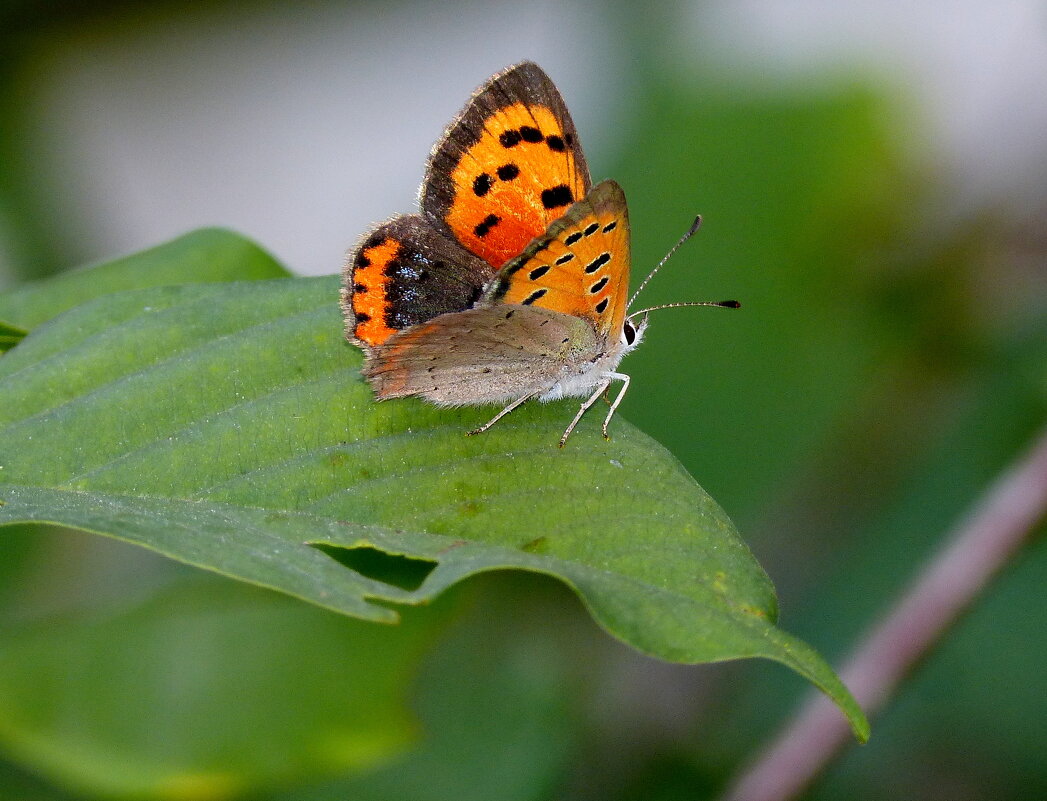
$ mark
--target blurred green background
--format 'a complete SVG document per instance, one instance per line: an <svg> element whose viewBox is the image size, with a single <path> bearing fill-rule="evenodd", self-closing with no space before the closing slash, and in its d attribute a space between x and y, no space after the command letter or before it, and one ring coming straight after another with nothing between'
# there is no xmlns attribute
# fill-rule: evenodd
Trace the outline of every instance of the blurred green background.
<svg viewBox="0 0 1047 801"><path fill-rule="evenodd" d="M429 147L475 87L491 73L525 57L538 61L559 84L579 126L595 179L615 177L630 196L635 274L645 274L701 211L704 227L648 288L643 302L740 298L742 311L678 310L655 314L644 347L625 364L634 380L621 414L669 447L733 518L779 589L782 624L838 662L917 571L995 475L1018 455L1047 418L1047 14L1037 1L908 8L887 2L601 3L45 3L22 0L0 9L0 279L8 286L151 245L203 224L237 227L300 273L337 272L343 252L370 223L410 208ZM469 582L393 629L363 624L195 572L134 548L80 533L6 529L0 543L0 798L66 801L114 797L333 801L337 799L711 799L795 709L807 687L781 667L757 662L685 668L646 660L598 632L573 596L552 580L500 573ZM1030 799L1047 797L1047 549L1038 536L875 722L871 744L853 748L810 793L811 799Z"/></svg>

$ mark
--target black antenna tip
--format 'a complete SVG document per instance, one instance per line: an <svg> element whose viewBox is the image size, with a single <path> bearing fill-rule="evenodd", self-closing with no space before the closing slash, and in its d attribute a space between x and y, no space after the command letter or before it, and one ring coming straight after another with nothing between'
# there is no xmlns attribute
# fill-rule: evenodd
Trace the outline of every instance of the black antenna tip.
<svg viewBox="0 0 1047 801"><path fill-rule="evenodd" d="M726 301L717 302L719 306L727 308L740 308L741 304L736 300L724 300Z"/></svg>
<svg viewBox="0 0 1047 801"><path fill-rule="evenodd" d="M686 239L692 236L697 232L701 225L702 221L701 215L697 215L686 235Z"/></svg>

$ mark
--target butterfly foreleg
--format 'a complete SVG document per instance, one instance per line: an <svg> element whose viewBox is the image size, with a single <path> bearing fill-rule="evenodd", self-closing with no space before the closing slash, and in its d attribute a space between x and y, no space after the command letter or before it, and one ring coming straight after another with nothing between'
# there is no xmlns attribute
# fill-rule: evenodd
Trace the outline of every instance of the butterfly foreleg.
<svg viewBox="0 0 1047 801"><path fill-rule="evenodd" d="M601 396L610 384L611 378L609 377L598 385L596 389L587 400L582 403L579 410L564 432L559 442L559 447L563 448L567 440L585 413Z"/></svg>
<svg viewBox="0 0 1047 801"><path fill-rule="evenodd" d="M630 383L630 378L627 374L614 373L608 374L608 384L611 379L617 379L623 382L622 386L614 401L611 405L607 415L603 423L602 432L605 439L609 439L608 430L608 426L618 406L625 395Z"/></svg>
<svg viewBox="0 0 1047 801"><path fill-rule="evenodd" d="M493 418L483 425L475 429L468 431L466 435L476 435L484 432L490 428L498 421L528 400L541 394L541 392L534 392L525 395L513 401L494 416Z"/></svg>

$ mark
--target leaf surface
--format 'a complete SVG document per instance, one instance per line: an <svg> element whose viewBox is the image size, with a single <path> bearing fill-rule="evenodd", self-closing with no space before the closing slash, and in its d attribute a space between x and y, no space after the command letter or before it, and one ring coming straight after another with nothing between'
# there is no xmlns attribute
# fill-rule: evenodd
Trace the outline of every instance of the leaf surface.
<svg viewBox="0 0 1047 801"><path fill-rule="evenodd" d="M27 332L22 328L12 325L0 321L0 353L5 352L16 345L23 339Z"/></svg>
<svg viewBox="0 0 1047 801"><path fill-rule="evenodd" d="M443 410L412 400L376 403L359 373L361 354L342 339L335 277L165 287L112 294L84 304L38 328L0 361L0 523L56 522L134 542L189 564L278 590L359 618L392 623L397 615L386 602L423 604L455 582L484 571L518 568L552 575L574 588L602 628L647 654L676 662L694 663L758 656L780 661L815 683L841 705L861 739L868 735L865 718L828 666L812 649L774 626L777 610L772 586L724 513L666 450L619 418L605 443L595 415L585 420L564 450L555 446L575 402L527 405L480 437L465 437L465 431L488 419L491 409ZM362 565L375 553L404 557L424 568L414 586L388 582Z"/></svg>
<svg viewBox="0 0 1047 801"><path fill-rule="evenodd" d="M189 283L280 278L290 275L286 269L256 244L230 231L222 229L199 229L150 249L119 259L86 266L43 280L26 283L0 295L0 349L5 349L5 342L20 329L29 329L85 301L118 291Z"/></svg>
<svg viewBox="0 0 1047 801"><path fill-rule="evenodd" d="M419 655L430 643L443 612L413 609L400 627L379 627L337 616L281 596L232 582L198 581L179 584L134 607L39 624L0 637L0 740L21 762L71 788L108 797L222 799L249 791L316 777L364 772L402 753L415 737L417 724L403 702Z"/></svg>

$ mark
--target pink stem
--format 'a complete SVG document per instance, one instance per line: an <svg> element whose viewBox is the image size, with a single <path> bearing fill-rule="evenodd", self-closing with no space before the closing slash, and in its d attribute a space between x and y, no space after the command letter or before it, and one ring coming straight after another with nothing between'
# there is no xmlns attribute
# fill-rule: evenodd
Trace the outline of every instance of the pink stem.
<svg viewBox="0 0 1047 801"><path fill-rule="evenodd" d="M945 546L881 623L869 634L841 671L841 678L870 716L881 708L917 661L926 655L994 575L1015 555L1047 513L1047 430L1043 431L1031 450L997 479L970 516L947 538ZM727 792L722 801L785 801L799 795L820 773L849 739L849 729L836 707L822 695L809 699L790 723Z"/></svg>

